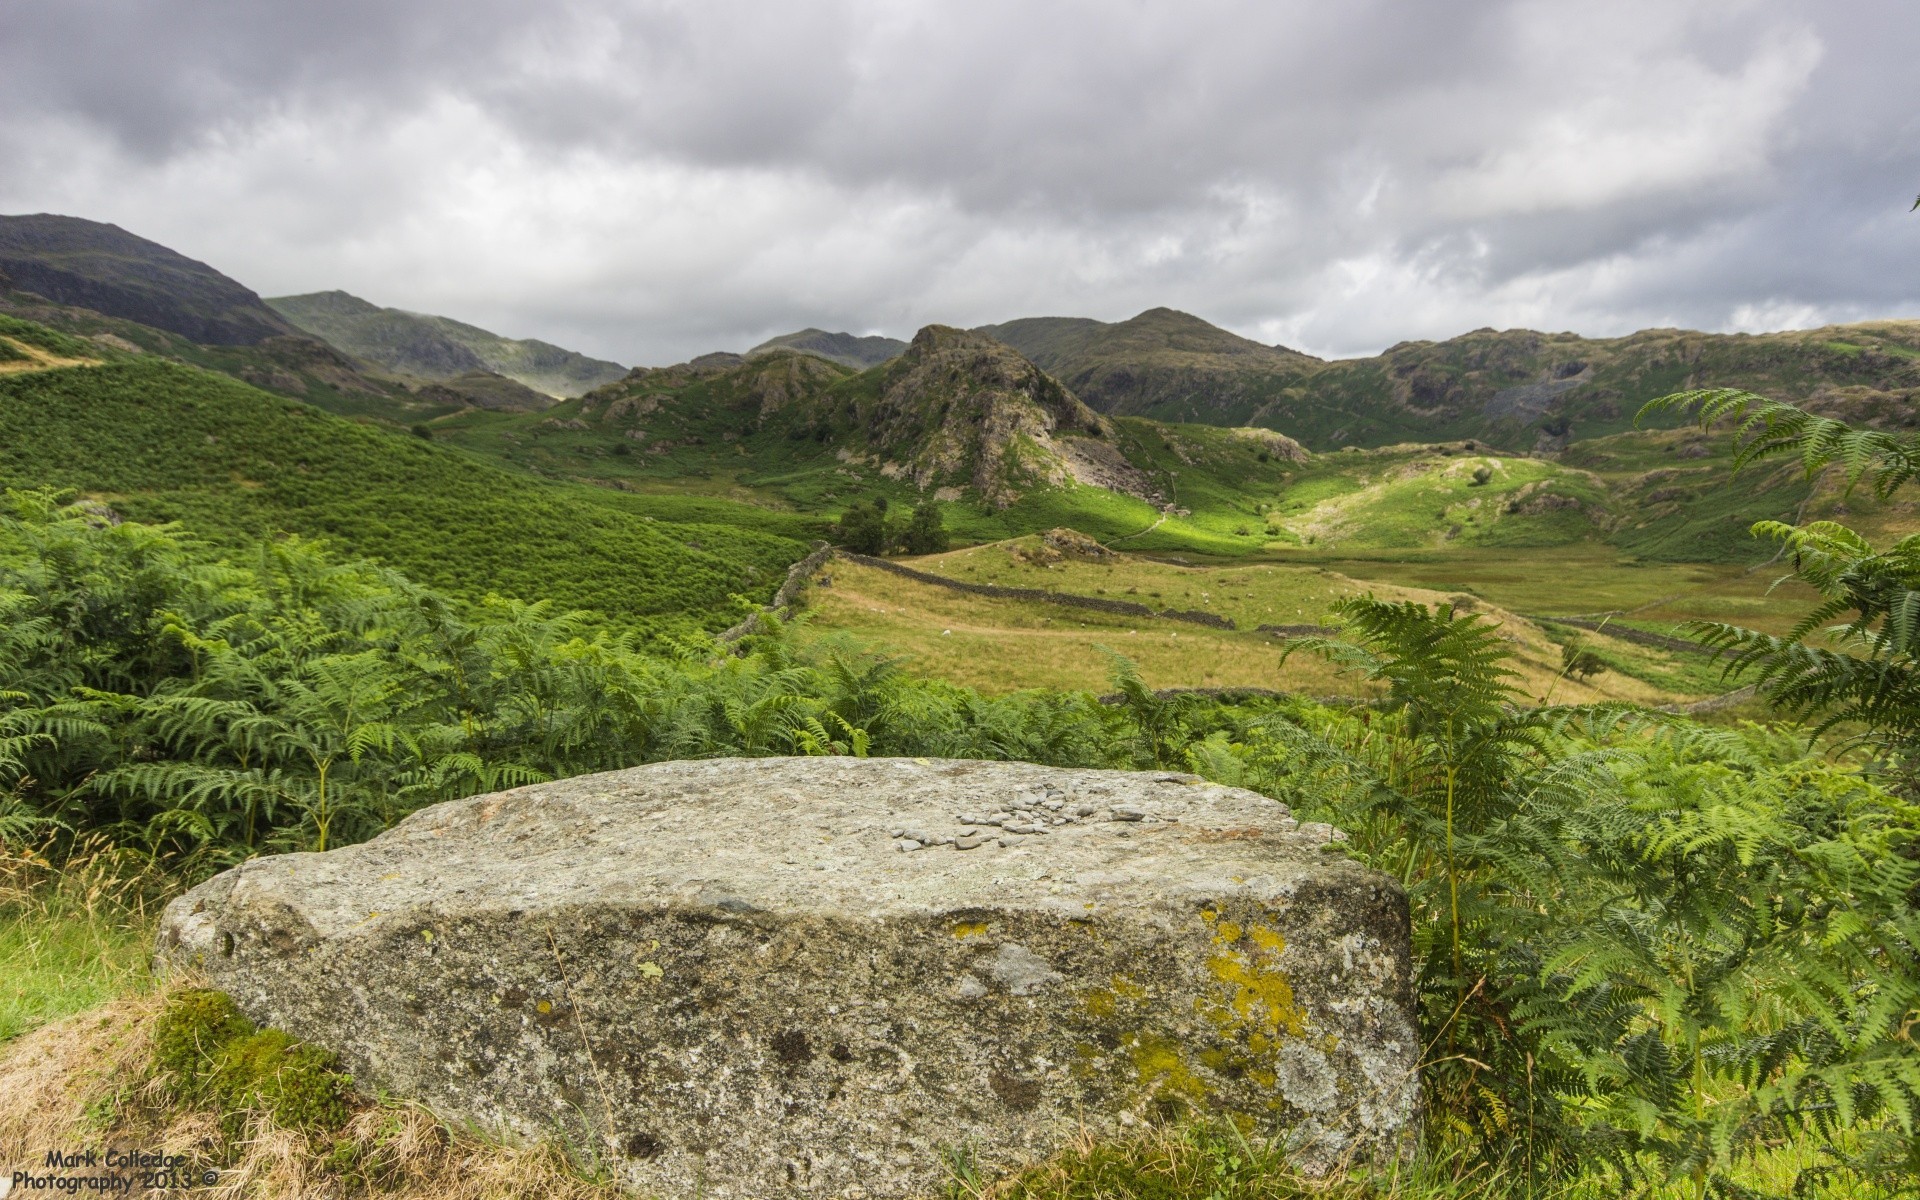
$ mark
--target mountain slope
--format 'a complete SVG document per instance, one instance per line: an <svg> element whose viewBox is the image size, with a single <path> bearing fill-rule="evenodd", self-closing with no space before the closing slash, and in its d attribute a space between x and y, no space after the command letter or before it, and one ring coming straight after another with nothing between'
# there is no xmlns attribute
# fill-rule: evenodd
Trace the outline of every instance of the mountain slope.
<svg viewBox="0 0 1920 1200"><path fill-rule="evenodd" d="M179 521L195 533L238 550L288 532L329 538L349 551L387 562L423 582L477 601L492 592L595 610L626 624L655 632L724 627L735 618L731 594L770 595L787 564L805 554L803 523L766 513L734 514L729 524L713 523L714 504L697 523L657 519L672 508L610 491L531 479L424 440L341 419L193 367L142 357L98 365L0 375L0 486L72 488L134 520Z"/></svg>
<svg viewBox="0 0 1920 1200"><path fill-rule="evenodd" d="M1920 321L1885 321L1781 333L1716 335L1672 329L1647 330L1606 340L1522 330L1479 330L1442 342L1404 342L1375 357L1332 362L1272 399L1250 418L1257 423L1284 429L1319 449L1346 444L1379 445L1403 440L1474 437L1511 450L1556 452L1576 438L1606 435L1630 428L1645 401L1688 387L1735 387L1758 391L1856 421L1908 427L1920 420Z"/></svg>
<svg viewBox="0 0 1920 1200"><path fill-rule="evenodd" d="M1266 346L1223 330L1187 313L1156 307L1124 322L1108 323L1076 318L1033 318L980 327L979 331L1009 344L1070 387L1091 406L1105 413L1234 426L1247 424L1247 418L1276 393L1319 369L1322 361L1288 349Z"/></svg>
<svg viewBox="0 0 1920 1200"><path fill-rule="evenodd" d="M204 345L255 345L266 339L299 334L298 330L247 288L210 267L110 224L51 214L0 216L0 268L15 287L63 305L76 306L175 333Z"/></svg>
<svg viewBox="0 0 1920 1200"><path fill-rule="evenodd" d="M110 358L150 354L217 371L279 395L303 400L334 413L408 423L472 404L466 397L434 399L415 395L397 382L371 377L362 365L324 342L304 334L267 337L253 345L201 345L180 334L80 307L58 304L35 293L14 289L0 276L0 316L16 318L87 340L96 354Z"/></svg>
<svg viewBox="0 0 1920 1200"><path fill-rule="evenodd" d="M627 368L538 340L507 338L449 318L379 307L341 290L269 299L266 303L294 325L355 356L404 378L443 383L474 372L488 372L505 377L552 398L571 398L624 375Z"/></svg>
<svg viewBox="0 0 1920 1200"><path fill-rule="evenodd" d="M1574 439L1628 430L1645 401L1683 388L1725 386L1761 391L1868 424L1904 426L1920 422L1920 321L1883 321L1782 333L1721 335L1657 328L1610 340L1521 330L1477 330L1446 341L1402 343L1377 356L1325 362L1282 348L1264 347L1183 313L1160 308L1114 324L1079 318L1028 318L979 329L1016 348L1102 412L1222 425L1259 425L1284 432L1319 450L1425 440L1478 439L1510 452L1558 452Z"/></svg>
<svg viewBox="0 0 1920 1200"><path fill-rule="evenodd" d="M783 350L797 351L814 355L859 370L878 365L900 355L907 349L908 343L886 336L858 336L842 332L831 333L814 328L806 329L769 339L747 351L745 357L752 358Z"/></svg>

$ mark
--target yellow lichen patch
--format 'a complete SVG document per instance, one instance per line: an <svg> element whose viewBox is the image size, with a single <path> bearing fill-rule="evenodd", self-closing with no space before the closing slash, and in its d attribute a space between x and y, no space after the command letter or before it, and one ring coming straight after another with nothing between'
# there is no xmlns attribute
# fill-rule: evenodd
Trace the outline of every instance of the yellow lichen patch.
<svg viewBox="0 0 1920 1200"><path fill-rule="evenodd" d="M1170 1035L1141 1027L1156 1008L1145 985L1116 973L1105 986L1088 990L1081 1003L1090 1016L1107 1025L1131 1069L1133 1089L1142 1096L1161 1102L1179 1101L1198 1105L1209 1096L1209 1088L1203 1077L1197 1073L1181 1043ZM1080 1059L1074 1066L1077 1075L1089 1076L1103 1051L1093 1044L1081 1043L1075 1047Z"/></svg>
<svg viewBox="0 0 1920 1200"><path fill-rule="evenodd" d="M1277 931L1253 922L1244 927L1209 909L1201 914L1210 928L1210 938L1218 951L1208 959L1208 971L1231 991L1224 998L1199 1001L1196 1008L1221 1028L1238 1028L1256 1054L1273 1047L1282 1035L1303 1036L1306 1031L1306 1014L1295 998L1290 979L1274 962L1286 948L1285 940Z"/></svg>
<svg viewBox="0 0 1920 1200"><path fill-rule="evenodd" d="M1202 1057L1201 1064L1218 1073L1244 1078L1270 1094L1267 1107L1278 1112L1286 1101L1277 1091L1279 1053L1286 1038L1307 1036L1307 1014L1297 1000L1287 974L1277 964L1287 944L1280 932L1256 921L1226 920L1218 910L1208 909L1200 913L1214 950L1205 963L1209 974L1223 986L1218 994L1194 998L1194 1011L1213 1026L1225 1044Z"/></svg>
<svg viewBox="0 0 1920 1200"><path fill-rule="evenodd" d="M1189 1067L1178 1043L1163 1034L1140 1032L1125 1041L1124 1046L1134 1067L1137 1083L1141 1090L1159 1100L1178 1099L1197 1104L1205 1100L1209 1090L1203 1080Z"/></svg>
<svg viewBox="0 0 1920 1200"><path fill-rule="evenodd" d="M1108 987L1091 989L1084 998L1083 1002L1088 1012L1096 1018L1109 1019L1118 1013L1122 1001L1138 1002L1148 995L1145 987L1117 973L1110 980Z"/></svg>
<svg viewBox="0 0 1920 1200"><path fill-rule="evenodd" d="M952 924L952 935L957 939L965 939L985 935L990 927L986 921L963 921Z"/></svg>

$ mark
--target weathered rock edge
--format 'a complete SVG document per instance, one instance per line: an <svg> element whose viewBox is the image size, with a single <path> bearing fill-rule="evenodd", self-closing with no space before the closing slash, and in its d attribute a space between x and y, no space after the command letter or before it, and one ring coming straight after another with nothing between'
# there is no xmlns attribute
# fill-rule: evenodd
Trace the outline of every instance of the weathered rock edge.
<svg viewBox="0 0 1920 1200"><path fill-rule="evenodd" d="M1280 803L1193 777L940 760L761 759L666 763L434 805L359 847L258 859L217 876L168 905L157 936L156 965L201 969L251 1017L338 1052L361 1085L420 1099L444 1116L515 1138L563 1134L602 1157L628 1186L669 1197L915 1196L945 1187L944 1155L962 1149L993 1173L1048 1154L1083 1128L1102 1138L1189 1112L1232 1121L1252 1136L1286 1135L1308 1169L1409 1153L1417 1135L1417 1058L1405 897L1392 879L1326 850L1336 830L1297 824Z"/></svg>

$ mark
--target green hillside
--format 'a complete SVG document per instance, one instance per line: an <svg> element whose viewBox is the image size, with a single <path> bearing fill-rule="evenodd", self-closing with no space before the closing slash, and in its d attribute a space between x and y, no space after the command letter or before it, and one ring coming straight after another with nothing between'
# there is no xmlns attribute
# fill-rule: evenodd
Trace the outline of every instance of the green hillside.
<svg viewBox="0 0 1920 1200"><path fill-rule="evenodd" d="M766 598L789 563L805 553L806 522L719 502L693 506L529 478L416 437L338 418L193 367L143 357L95 366L0 375L0 485L73 489L134 520L175 521L217 543L239 548L283 532L323 537L347 550L398 567L421 581L473 599L494 592L591 609L648 631L722 627L734 620L733 592Z"/></svg>
<svg viewBox="0 0 1920 1200"><path fill-rule="evenodd" d="M341 290L268 299L266 303L291 323L347 353L405 379L445 383L480 372L508 378L545 397L572 397L625 375L626 367L535 339L511 339L450 318L379 307Z"/></svg>
<svg viewBox="0 0 1920 1200"><path fill-rule="evenodd" d="M1135 552L1229 557L1459 552L1587 545L1654 561L1749 563L1771 552L1748 536L1752 520L1802 513L1815 488L1788 468L1749 471L1731 480L1724 445L1690 431L1646 430L1587 440L1556 456L1515 454L1480 440L1420 441L1313 456L1275 430L1100 417L1018 356L937 326L898 359L861 373L809 355L719 356L633 375L540 415L464 412L432 422L433 435L532 474L643 495L745 502L773 511L833 517L857 499L912 505L931 495L945 501L946 527L960 542L986 542L1066 525ZM1903 529L1915 516L1889 513Z"/></svg>
<svg viewBox="0 0 1920 1200"><path fill-rule="evenodd" d="M268 391L308 402L334 413L409 422L451 411L470 402L460 397L417 396L397 382L373 378L359 363L323 342L305 335L268 337L253 345L201 345L184 336L127 319L108 316L89 309L54 303L39 295L7 287L0 278L0 314L87 340L89 353L112 361L145 353L221 372Z"/></svg>
<svg viewBox="0 0 1920 1200"><path fill-rule="evenodd" d="M1315 448L1441 438L1478 438L1509 450L1560 449L1570 441L1625 431L1645 401L1685 388L1735 386L1803 403L1847 419L1898 426L1920 423L1920 322L1888 321L1784 333L1718 335L1676 330L1647 330L1619 339L1588 339L1569 334L1482 330L1443 342L1402 343L1377 357L1329 363L1252 414L1252 422L1285 430Z"/></svg>
<svg viewBox="0 0 1920 1200"><path fill-rule="evenodd" d="M808 354L778 353L743 360L718 355L668 368L646 370L541 414L462 412L431 423L432 434L530 473L645 495L700 496L749 502L774 511L836 515L853 501L879 499L910 505L930 496L944 501L947 528L962 540L983 542L1067 524L1102 538L1134 535L1169 520L1161 509L1200 499L1220 503L1250 488L1264 493L1280 487L1303 455L1297 445L1270 432L1160 426L1143 442L1145 423L1108 421L1011 350L979 335L933 326L904 355L861 373ZM1204 553L1245 553L1231 532L1245 517L1210 514L1154 538L1154 543ZM1252 499L1242 499L1233 513L1251 512Z"/></svg>

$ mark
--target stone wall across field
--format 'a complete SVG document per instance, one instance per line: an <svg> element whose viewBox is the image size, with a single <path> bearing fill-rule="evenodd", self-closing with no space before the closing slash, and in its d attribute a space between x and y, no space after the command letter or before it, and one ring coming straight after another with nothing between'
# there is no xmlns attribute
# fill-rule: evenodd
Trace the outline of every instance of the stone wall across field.
<svg viewBox="0 0 1920 1200"><path fill-rule="evenodd" d="M1231 619L1210 612L1183 610L1158 610L1141 603L1042 590L962 581L915 569L886 559L840 550L838 556L852 562L886 571L912 580L966 593L999 598L1036 601L1118 614L1179 621L1230 630L1237 628Z"/></svg>
<svg viewBox="0 0 1920 1200"><path fill-rule="evenodd" d="M915 1197L946 1187L944 1156L965 1150L989 1173L1045 1157L1084 1132L1107 1139L1184 1114L1234 1121L1251 1135L1284 1138L1307 1170L1410 1153L1417 1136L1417 1056L1405 897L1393 879L1347 859L1331 826L1299 823L1276 801L1186 776L940 760L762 759L662 763L435 805L359 847L257 859L200 885L167 907L157 940L158 965L201 970L251 1017L338 1052L360 1085L422 1100L444 1118L527 1139L562 1133L645 1195Z"/></svg>

